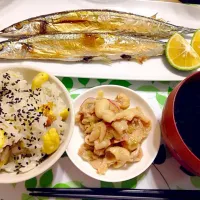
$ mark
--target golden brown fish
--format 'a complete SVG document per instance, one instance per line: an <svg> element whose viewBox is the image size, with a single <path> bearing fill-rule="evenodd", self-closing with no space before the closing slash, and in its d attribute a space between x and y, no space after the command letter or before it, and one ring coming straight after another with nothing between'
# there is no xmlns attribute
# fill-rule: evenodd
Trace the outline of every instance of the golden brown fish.
<svg viewBox="0 0 200 200"><path fill-rule="evenodd" d="M50 14L28 19L14 24L2 30L1 34L5 36L15 37L18 36L27 36L40 34L69 33L85 33L100 32L98 33L107 32L113 33L117 32L126 33L131 33L137 35L148 37L157 38L167 38L176 32L179 32L184 34L191 33L195 31L195 29L192 29L173 25L157 19L137 15L129 13L110 10L89 10L78 10L55 13Z"/></svg>
<svg viewBox="0 0 200 200"><path fill-rule="evenodd" d="M71 33L67 34L62 34L40 35L29 37L22 39L10 41L5 41L0 43L0 58L5 59L49 59L53 60L74 61L80 61L103 60L107 59L111 60L115 60L122 59L127 60L136 59L141 62L147 58L154 56L158 56L163 54L165 47L165 43L157 41L146 39L139 38L131 35L125 35L105 33L100 34L100 33L87 34L79 33Z"/></svg>

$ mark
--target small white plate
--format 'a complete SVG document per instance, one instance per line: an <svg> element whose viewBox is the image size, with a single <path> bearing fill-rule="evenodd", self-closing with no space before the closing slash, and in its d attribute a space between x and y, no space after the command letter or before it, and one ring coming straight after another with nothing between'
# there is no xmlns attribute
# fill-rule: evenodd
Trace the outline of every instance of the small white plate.
<svg viewBox="0 0 200 200"><path fill-rule="evenodd" d="M117 169L109 169L105 175L99 175L96 171L89 163L85 161L78 155L78 151L80 147L84 142L83 134L77 125L75 126L73 134L70 142L67 149L67 153L72 162L83 172L89 176L98 180L109 182L118 182L127 180L133 178L137 176L147 169L151 164L155 158L159 149L161 136L159 123L149 105L137 94L133 91L129 89L119 86L111 86L106 85L104 86L95 87L87 91L76 99L74 103L74 107L75 113L77 113L83 101L89 97L96 97L98 91L103 90L105 97L108 98L114 99L118 93L122 92L129 96L131 100L131 104L130 107L140 106L142 110L147 117L151 120L152 124L152 128L148 136L142 144L143 153L143 157L141 161L137 163L130 164L129 167Z"/></svg>

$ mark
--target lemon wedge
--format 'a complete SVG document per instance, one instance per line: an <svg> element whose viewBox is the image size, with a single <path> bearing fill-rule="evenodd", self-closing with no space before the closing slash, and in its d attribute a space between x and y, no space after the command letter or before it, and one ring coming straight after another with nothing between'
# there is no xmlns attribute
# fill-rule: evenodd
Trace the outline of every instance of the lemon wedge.
<svg viewBox="0 0 200 200"><path fill-rule="evenodd" d="M169 39L169 40L166 47L166 55L169 62L173 67L179 70L186 71L192 70L196 69L200 67L200 57L192 47L180 34L176 33Z"/></svg>
<svg viewBox="0 0 200 200"><path fill-rule="evenodd" d="M199 56L200 56L200 30L198 30L194 33L191 43L191 45L195 51L196 51Z"/></svg>

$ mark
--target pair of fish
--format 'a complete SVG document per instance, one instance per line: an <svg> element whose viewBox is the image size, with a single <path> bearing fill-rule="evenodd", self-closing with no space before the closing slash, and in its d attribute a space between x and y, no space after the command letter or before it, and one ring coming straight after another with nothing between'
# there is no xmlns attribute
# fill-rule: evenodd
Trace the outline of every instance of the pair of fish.
<svg viewBox="0 0 200 200"><path fill-rule="evenodd" d="M101 60L107 58L111 60L125 59L126 60L136 59L141 62L149 57L162 55L165 49L165 43L152 39L157 39L168 38L176 32L186 34L194 32L196 30L188 28L173 25L160 20L123 12L108 10L76 10L74 11L69 11L40 16L22 21L12 25L4 29L0 32L1 35L15 38L20 36L20 39L9 40L0 43L0 58L7 59L45 59L69 61L82 61Z"/></svg>

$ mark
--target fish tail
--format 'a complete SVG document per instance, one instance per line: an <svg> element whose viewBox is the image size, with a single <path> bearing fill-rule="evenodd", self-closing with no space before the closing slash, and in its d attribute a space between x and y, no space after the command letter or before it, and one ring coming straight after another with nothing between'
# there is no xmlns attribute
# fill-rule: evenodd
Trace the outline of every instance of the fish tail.
<svg viewBox="0 0 200 200"><path fill-rule="evenodd" d="M184 27L179 27L179 32L184 34L188 34L193 33L197 31L197 29L190 28Z"/></svg>

